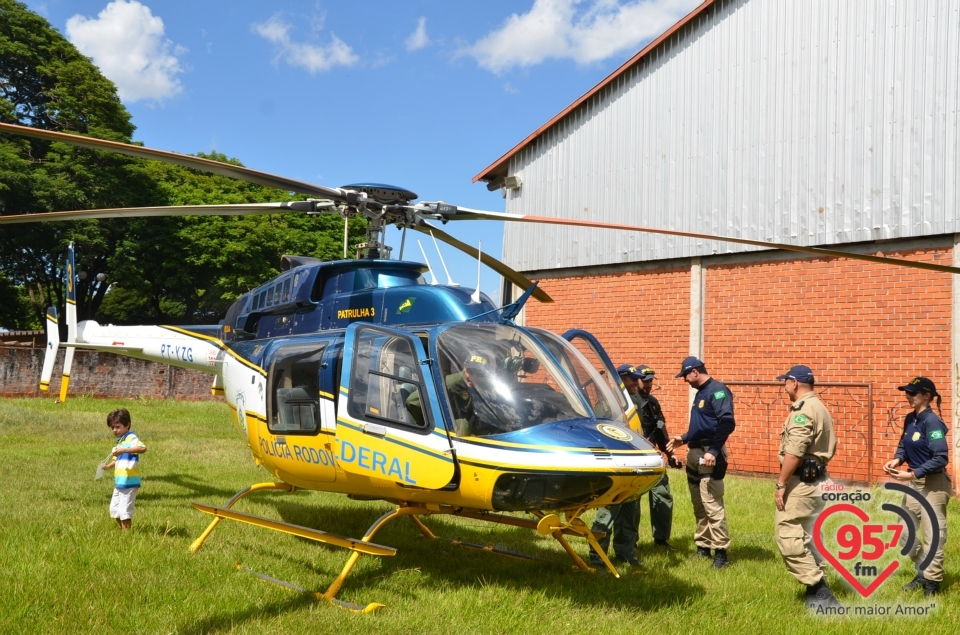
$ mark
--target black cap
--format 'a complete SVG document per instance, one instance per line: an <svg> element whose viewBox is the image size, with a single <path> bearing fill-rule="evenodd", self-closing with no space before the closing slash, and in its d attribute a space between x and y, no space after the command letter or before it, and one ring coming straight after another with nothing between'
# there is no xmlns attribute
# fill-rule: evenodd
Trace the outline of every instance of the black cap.
<svg viewBox="0 0 960 635"><path fill-rule="evenodd" d="M478 354L474 354L467 358L464 365L467 369L474 370L490 370L490 361L486 356Z"/></svg>
<svg viewBox="0 0 960 635"><path fill-rule="evenodd" d="M683 360L680 372L674 377L679 378L683 377L691 371L697 368L705 366L703 362L694 356L689 356Z"/></svg>
<svg viewBox="0 0 960 635"><path fill-rule="evenodd" d="M618 367L617 372L620 377L631 377L631 378L643 381L649 381L655 378L655 371L647 365L639 365L623 364Z"/></svg>
<svg viewBox="0 0 960 635"><path fill-rule="evenodd" d="M786 373L777 377L777 380L793 379L801 383L814 385L815 379L812 371L807 365L795 365Z"/></svg>
<svg viewBox="0 0 960 635"><path fill-rule="evenodd" d="M898 390L907 392L909 394L914 394L920 392L924 392L933 395L938 395L934 382L928 378L920 376L922 377L916 377L905 385L898 387Z"/></svg>

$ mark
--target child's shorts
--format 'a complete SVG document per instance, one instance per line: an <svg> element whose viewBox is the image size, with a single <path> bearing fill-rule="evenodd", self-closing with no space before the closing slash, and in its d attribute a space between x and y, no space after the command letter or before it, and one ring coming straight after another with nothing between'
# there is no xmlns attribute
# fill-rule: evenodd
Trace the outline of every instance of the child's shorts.
<svg viewBox="0 0 960 635"><path fill-rule="evenodd" d="M110 517L121 520L127 520L131 519L134 511L134 504L139 490L138 486L128 488L114 488L110 506Z"/></svg>

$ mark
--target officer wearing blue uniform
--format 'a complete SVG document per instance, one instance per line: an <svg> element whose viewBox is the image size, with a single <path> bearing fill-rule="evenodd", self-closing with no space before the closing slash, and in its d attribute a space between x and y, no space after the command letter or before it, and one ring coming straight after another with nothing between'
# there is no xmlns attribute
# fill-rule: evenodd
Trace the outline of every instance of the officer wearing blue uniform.
<svg viewBox="0 0 960 635"><path fill-rule="evenodd" d="M949 458L947 442L947 427L930 405L934 397L940 410L941 398L933 381L925 377L917 377L897 389L903 392L913 410L906 416L902 433L894 458L883 466L886 472L896 479L906 481L929 502L934 511L940 531L934 536L933 524L926 514L921 512L921 505L912 497L904 497L904 505L913 517L914 525L921 527L924 549L917 540L910 556L916 566L923 561L931 549L936 550L933 559L923 571L919 570L914 580L904 586L904 590L923 589L925 596L938 594L943 576L944 547L947 535L946 509L952 490L952 484L946 470ZM908 464L908 470L897 469L904 463Z"/></svg>
<svg viewBox="0 0 960 635"><path fill-rule="evenodd" d="M666 449L671 452L681 445L687 444L689 448L686 463L687 478L697 524L695 535L698 556L709 558L713 548L713 567L719 569L726 567L729 561L727 553L730 541L727 527L723 497L728 454L725 443L735 428L733 394L726 386L709 375L703 362L695 356L685 358L676 377L681 378L697 390L691 410L688 433L672 438Z"/></svg>

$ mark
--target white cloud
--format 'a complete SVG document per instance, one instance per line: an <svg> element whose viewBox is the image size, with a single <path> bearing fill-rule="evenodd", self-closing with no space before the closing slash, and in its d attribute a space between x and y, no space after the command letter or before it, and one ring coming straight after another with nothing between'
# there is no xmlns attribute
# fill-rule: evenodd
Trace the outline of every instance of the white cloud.
<svg viewBox="0 0 960 635"><path fill-rule="evenodd" d="M183 69L178 58L188 51L164 37L164 24L161 18L152 14L150 8L134 0L113 0L93 19L77 14L67 20L66 31L68 37L81 53L92 58L103 74L117 85L120 98L127 102L150 100L161 101L176 95L184 89L177 76Z"/></svg>
<svg viewBox="0 0 960 635"><path fill-rule="evenodd" d="M529 67L550 59L571 59L580 64L586 64L602 60L625 51L638 50L642 44L658 36L698 5L703 0L635 0L623 2L619 0L535 0L534 6L527 13L510 15L499 28L459 52L474 57L480 66L496 73L515 67Z"/></svg>
<svg viewBox="0 0 960 635"><path fill-rule="evenodd" d="M427 34L425 25L426 21L426 17L420 17L418 21L418 25L416 29L405 41L407 51L413 51L421 49L429 44L430 40Z"/></svg>
<svg viewBox="0 0 960 635"><path fill-rule="evenodd" d="M278 63L282 58L290 66L303 68L312 74L329 70L336 66L352 66L360 59L348 45L331 33L331 42L326 45L319 45L294 42L290 35L292 26L281 18L278 13L265 22L252 25L252 31L275 45L274 63ZM322 27L322 17L319 26L314 23L314 31Z"/></svg>

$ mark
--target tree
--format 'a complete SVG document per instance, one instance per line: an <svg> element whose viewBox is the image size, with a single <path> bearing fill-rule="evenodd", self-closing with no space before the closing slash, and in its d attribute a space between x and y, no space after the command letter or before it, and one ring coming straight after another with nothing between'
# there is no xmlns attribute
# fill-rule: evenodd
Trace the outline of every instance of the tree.
<svg viewBox="0 0 960 635"><path fill-rule="evenodd" d="M0 300L7 308L0 318L10 324L39 323L48 304L64 309L63 256L70 241L76 242L77 268L86 276L77 282L79 316L123 323L170 321L183 323L216 322L239 295L277 273L281 253L296 253L325 258L340 258L343 221L337 217L285 215L272 217L183 217L105 220L0 226ZM0 215L117 207L260 202L292 200L288 193L161 163L14 136L0 136ZM15 0L0 0L0 121L130 143L135 128L112 83L46 21ZM366 223L358 219L350 221L351 244L361 241ZM206 158L239 163L216 153ZM24 298L30 298L31 312L24 311ZM97 283L98 274L105 276L106 283Z"/></svg>
<svg viewBox="0 0 960 635"><path fill-rule="evenodd" d="M117 97L115 86L46 21L15 0L0 0L0 121L121 141L129 141L134 129L129 114ZM56 143L13 137L0 137L0 213L7 214L148 204L155 189L139 163L122 156L106 154ZM105 266L123 232L123 220L0 226L0 275L9 282L0 288L0 302L13 302L9 295L29 288L35 318L41 319L46 303L64 307L61 261L69 241L80 243L93 267ZM94 311L104 295L86 282L78 286L80 314Z"/></svg>
<svg viewBox="0 0 960 635"><path fill-rule="evenodd" d="M343 220L334 215L278 214L235 217L177 217L132 220L110 266L113 273L112 284L101 311L103 319L122 324L143 322L216 323L240 295L279 273L280 256L286 252L326 259L342 259ZM262 202L299 200L303 197L245 182L162 163L147 162L146 170L154 181L164 205L188 205ZM364 239L366 224L362 219L351 219L349 243L355 245ZM205 158L242 165L239 161L218 153L201 154Z"/></svg>

